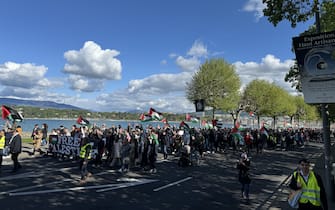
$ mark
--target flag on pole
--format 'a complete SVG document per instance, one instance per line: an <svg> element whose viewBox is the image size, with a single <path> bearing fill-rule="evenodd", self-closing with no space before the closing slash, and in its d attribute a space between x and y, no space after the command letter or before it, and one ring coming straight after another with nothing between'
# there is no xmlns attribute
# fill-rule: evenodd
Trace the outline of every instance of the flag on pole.
<svg viewBox="0 0 335 210"><path fill-rule="evenodd" d="M186 123L183 121L182 120L179 126L180 128L184 128L186 130L190 130L190 126Z"/></svg>
<svg viewBox="0 0 335 210"><path fill-rule="evenodd" d="M269 138L268 130L267 129L264 124L263 122L263 125L260 129L260 133L266 135L267 138Z"/></svg>
<svg viewBox="0 0 335 210"><path fill-rule="evenodd" d="M149 117L150 115L152 119L155 120L159 120L159 121L163 119L163 114L160 112L159 112L152 108L151 107L148 113Z"/></svg>
<svg viewBox="0 0 335 210"><path fill-rule="evenodd" d="M88 125L91 123L89 121L81 116L79 116L76 122L81 125Z"/></svg>
<svg viewBox="0 0 335 210"><path fill-rule="evenodd" d="M12 121L13 122L19 122L23 121L23 115L19 112L12 108L8 106L2 105L2 119L7 119Z"/></svg>
<svg viewBox="0 0 335 210"><path fill-rule="evenodd" d="M236 140L240 145L244 145L244 140L238 128L235 126L231 131L231 135L232 135L235 140L236 138Z"/></svg>
<svg viewBox="0 0 335 210"><path fill-rule="evenodd" d="M185 117L185 121L196 123L198 123L199 122L199 118L197 117L195 117L187 113Z"/></svg>
<svg viewBox="0 0 335 210"><path fill-rule="evenodd" d="M139 118L139 120L143 122L150 121L152 120L152 117L147 114L144 114L142 113Z"/></svg>

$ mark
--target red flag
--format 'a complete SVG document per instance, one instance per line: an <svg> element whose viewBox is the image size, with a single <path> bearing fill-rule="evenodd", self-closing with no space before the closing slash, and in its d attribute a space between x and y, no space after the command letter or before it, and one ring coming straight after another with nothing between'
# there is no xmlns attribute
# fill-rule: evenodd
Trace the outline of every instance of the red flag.
<svg viewBox="0 0 335 210"><path fill-rule="evenodd" d="M240 123L236 121L235 126L237 129L240 127Z"/></svg>
<svg viewBox="0 0 335 210"><path fill-rule="evenodd" d="M89 121L81 116L79 116L76 122L81 125L89 125L90 124Z"/></svg>
<svg viewBox="0 0 335 210"><path fill-rule="evenodd" d="M2 118L4 119L8 119L14 122L14 121L21 122L23 119L23 115L19 112L12 108L4 105L2 105Z"/></svg>
<svg viewBox="0 0 335 210"><path fill-rule="evenodd" d="M152 117L146 114L144 114L142 113L139 118L139 120L143 122L147 121L151 121L152 119Z"/></svg>
<svg viewBox="0 0 335 210"><path fill-rule="evenodd" d="M10 114L10 110L8 110L6 106L2 105L2 119L7 119Z"/></svg>
<svg viewBox="0 0 335 210"><path fill-rule="evenodd" d="M184 128L186 130L190 130L190 128L188 124L183 121L182 120L179 126L180 128Z"/></svg>
<svg viewBox="0 0 335 210"><path fill-rule="evenodd" d="M186 112L185 120L187 121L191 121L191 115L187 113Z"/></svg>

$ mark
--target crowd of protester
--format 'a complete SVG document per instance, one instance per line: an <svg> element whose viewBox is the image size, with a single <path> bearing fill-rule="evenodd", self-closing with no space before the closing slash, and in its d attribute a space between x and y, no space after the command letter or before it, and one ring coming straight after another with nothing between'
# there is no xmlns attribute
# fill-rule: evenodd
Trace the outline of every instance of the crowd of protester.
<svg viewBox="0 0 335 210"><path fill-rule="evenodd" d="M128 126L123 128L121 125L108 127L104 124L100 126L96 125L90 126L81 126L73 125L71 129L63 126L55 128L48 132L48 126L44 124L40 127L36 124L31 135L34 146L31 154L34 155L36 151L42 154L52 154L51 148L50 136L70 136L74 138L85 139L93 144L91 152L95 152L90 162L96 167L111 167L124 172L131 170L136 167L154 173L157 171L156 164L158 153L161 153L163 158L166 159L170 156L181 157L181 159L185 153L187 158L195 151L201 160L204 154L217 153L222 153L230 151L237 153L246 152L249 157L252 153L261 154L266 149L279 149L288 151L297 149L298 147L302 148L311 141L318 142L322 142L322 130L305 128L295 129L290 128L286 129L268 129L264 127L257 129L246 128L242 129L232 128L221 128L217 127L209 128L190 128L164 125L155 127L151 126L144 127L140 124L133 125L129 124ZM5 133L7 143L11 137L9 131ZM65 154L53 154L58 157L67 158ZM79 154L70 154L71 158L78 158ZM185 164L190 165L192 161L188 160Z"/></svg>
<svg viewBox="0 0 335 210"><path fill-rule="evenodd" d="M286 129L268 129L264 128L258 129L240 129L220 128L216 127L212 128L189 128L173 126L159 126L155 127L149 126L143 128L141 124L135 125L129 125L124 128L121 125L108 127L104 124L100 126L95 125L91 127L73 125L71 129L66 128L62 126L51 131L49 135L71 136L75 138L80 138L87 137L93 144L93 149L96 153L92 163L96 166L107 166L117 168L121 171L128 171L135 167L141 167L144 171L157 172L155 161L156 163L158 153L162 153L163 158L166 159L170 156L175 156L180 157L186 149L188 155L193 151L197 151L201 158L205 153L223 153L227 151L231 151L235 153L246 152L249 156L251 153L260 154L266 149L279 149L288 151L303 147L311 141L322 142L321 129L311 129L307 128L295 129L290 128Z"/></svg>

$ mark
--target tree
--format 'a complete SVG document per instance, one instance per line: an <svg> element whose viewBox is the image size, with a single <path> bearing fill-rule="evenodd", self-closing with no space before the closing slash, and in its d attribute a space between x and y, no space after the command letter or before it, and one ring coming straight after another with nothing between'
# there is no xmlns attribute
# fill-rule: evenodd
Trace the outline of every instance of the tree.
<svg viewBox="0 0 335 210"><path fill-rule="evenodd" d="M309 105L305 103L303 97L301 96L296 96L293 98L296 108L295 113L289 117L291 117L291 125L292 123L292 118L295 116L299 124L300 119L305 120L309 120L309 121L318 119L319 114L318 114L316 106Z"/></svg>
<svg viewBox="0 0 335 210"><path fill-rule="evenodd" d="M234 110L238 105L240 97L239 92L240 87L241 83L240 79L235 70L234 66L228 63L222 59L213 59L211 60L207 60L193 76L190 82L186 87L186 95L188 100L192 102L199 99L205 99L205 105L213 108L213 114L214 116L214 111L220 109L224 111Z"/></svg>
<svg viewBox="0 0 335 210"><path fill-rule="evenodd" d="M263 10L264 16L268 16L268 21L272 23L275 27L280 22L284 20L288 20L293 28L296 27L297 23L301 22L305 22L312 18L318 10L319 4L324 8L335 3L331 0L292 0L263 0L263 3L266 4L266 8Z"/></svg>
<svg viewBox="0 0 335 210"><path fill-rule="evenodd" d="M285 1L269 0L262 0L267 6L263 11L265 16L267 16L269 21L275 26L281 21L285 19L289 20L291 22L291 26L295 27L298 22L304 22L313 17L318 10L319 1L301 0L289 0ZM325 0L320 3L321 7L320 12L320 27L323 32L326 32L335 30L335 1ZM302 91L301 86L298 66L296 62L291 68L289 72L285 76L285 81L291 83L291 86L297 88L295 89L301 92ZM300 35L304 35L316 33L316 24L310 26L309 29L301 33Z"/></svg>
<svg viewBox="0 0 335 210"><path fill-rule="evenodd" d="M274 123L277 116L283 115L287 112L290 107L288 98L288 93L280 87L265 80L256 79L252 81L245 87L242 98L242 101L244 101L244 106L246 107L246 111L252 112L256 115L258 119L258 124L261 116L272 116L274 119Z"/></svg>

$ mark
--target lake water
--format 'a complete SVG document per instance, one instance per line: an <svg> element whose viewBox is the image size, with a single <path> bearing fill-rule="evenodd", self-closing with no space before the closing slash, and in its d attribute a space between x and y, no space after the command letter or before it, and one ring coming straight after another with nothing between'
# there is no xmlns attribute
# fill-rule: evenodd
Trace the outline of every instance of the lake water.
<svg viewBox="0 0 335 210"><path fill-rule="evenodd" d="M58 128L62 125L67 128L71 129L72 125L74 125L81 126L77 124L75 119L23 119L25 120L17 124L22 127L24 133L25 132L29 132L33 130L35 124L38 124L40 128L44 122L48 125L48 130L50 131L54 128ZM112 124L116 126L120 125L124 128L126 128L129 124L133 127L140 124L144 127L151 125L156 128L159 124L161 127L164 125L162 122L154 121L145 122L137 121L133 121L111 120L93 120L89 119L91 125L95 124L98 126L102 126L100 125L104 124L108 127L112 127ZM200 127L199 123L186 122L191 127ZM175 125L175 126L179 127L180 122L168 122L171 126ZM1 128L5 123L5 121L1 119L0 124Z"/></svg>

